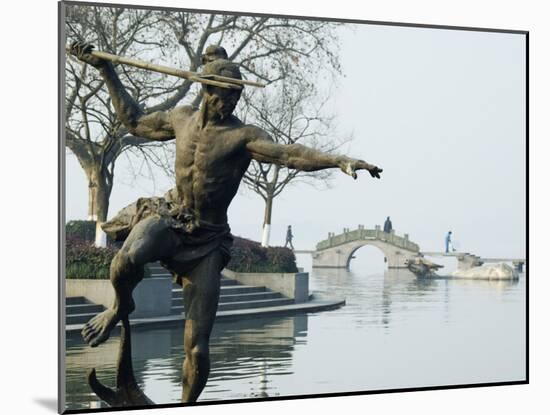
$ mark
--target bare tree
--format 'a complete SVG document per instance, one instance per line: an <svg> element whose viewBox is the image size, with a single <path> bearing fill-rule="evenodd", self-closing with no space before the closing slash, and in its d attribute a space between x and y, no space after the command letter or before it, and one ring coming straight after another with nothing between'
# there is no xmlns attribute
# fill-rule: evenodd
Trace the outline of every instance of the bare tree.
<svg viewBox="0 0 550 415"><path fill-rule="evenodd" d="M114 181L114 170L117 159L126 149L137 148L149 155L149 160L154 160L152 148L160 145L141 138L130 135L117 118L102 79L97 71L72 59L67 59L66 67L66 144L71 153L76 156L87 177L89 190L88 205L88 218L102 223L107 219L110 196ZM100 49L113 53L139 58L150 55L153 49L161 47L166 48L171 46L159 40L158 23L160 19L150 10L129 10L99 7L70 6L66 23L70 40L83 40L96 44ZM121 76L128 86L135 98L142 104L162 96L176 88L175 80L152 73L125 67L120 67Z"/></svg>
<svg viewBox="0 0 550 415"><path fill-rule="evenodd" d="M270 134L274 141L285 144L300 143L324 152L332 152L351 140L352 136L338 136L335 132L335 116L326 113L324 106L326 100L320 88L312 87L304 89L302 83L289 81L278 85L276 90L258 92L255 97L246 97L246 110L243 116L250 119L257 125ZM262 231L262 246L269 246L271 221L274 200L289 185L299 183L306 183L310 185L328 187L333 172L329 170L323 170L311 172L300 171L273 164L266 164L253 161L244 177L244 184L262 198L265 204ZM325 90L326 95L330 93Z"/></svg>
<svg viewBox="0 0 550 415"><path fill-rule="evenodd" d="M240 65L245 77L260 80L269 84L284 82L290 77L305 88L312 88L314 76L320 66L335 73L340 71L335 23L259 16L253 17L228 14L207 14L75 5L69 5L66 23L69 42L79 40L95 44L99 50L143 60L153 61L198 72L203 52L210 43L225 46L231 60ZM139 137L132 136L118 120L111 105L110 98L97 71L69 58L66 65L66 142L70 152L76 156L88 179L89 191L89 217L101 222L107 219L110 195L114 181L114 170L118 157L125 152L139 153L151 170L159 166L168 173L172 173L173 144L151 142ZM142 105L146 112L170 109L182 101L198 106L201 99L200 87L193 87L192 82L130 67L118 66L117 70L132 96Z"/></svg>

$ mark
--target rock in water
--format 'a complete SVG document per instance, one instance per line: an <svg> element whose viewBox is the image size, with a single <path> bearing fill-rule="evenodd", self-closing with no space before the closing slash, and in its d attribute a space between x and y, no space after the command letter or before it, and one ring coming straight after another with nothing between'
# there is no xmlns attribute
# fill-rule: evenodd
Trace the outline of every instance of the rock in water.
<svg viewBox="0 0 550 415"><path fill-rule="evenodd" d="M506 280L517 280L519 277L518 273L510 266L504 263L499 263L497 264L493 264L476 267L466 270L458 270L452 273L452 276L457 278L472 279Z"/></svg>
<svg viewBox="0 0 550 415"><path fill-rule="evenodd" d="M435 271L443 267L442 265L436 264L420 256L407 260L406 262L408 269L412 272L418 277L426 278L427 277L436 277Z"/></svg>

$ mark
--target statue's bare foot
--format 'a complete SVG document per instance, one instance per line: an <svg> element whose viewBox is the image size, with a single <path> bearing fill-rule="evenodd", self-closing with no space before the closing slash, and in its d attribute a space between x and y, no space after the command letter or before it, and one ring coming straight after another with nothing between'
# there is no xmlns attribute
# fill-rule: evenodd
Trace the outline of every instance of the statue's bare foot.
<svg viewBox="0 0 550 415"><path fill-rule="evenodd" d="M85 324L81 332L84 339L91 347L95 347L102 343L108 339L111 331L121 318L113 309L108 309L98 314Z"/></svg>

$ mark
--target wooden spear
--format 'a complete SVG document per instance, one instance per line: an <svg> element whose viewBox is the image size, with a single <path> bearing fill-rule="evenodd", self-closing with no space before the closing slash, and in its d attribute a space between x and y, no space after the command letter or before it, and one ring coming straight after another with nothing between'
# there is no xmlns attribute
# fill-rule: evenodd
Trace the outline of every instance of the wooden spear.
<svg viewBox="0 0 550 415"><path fill-rule="evenodd" d="M93 56L116 63L124 64L156 72L170 75L209 85L216 86L228 89L241 89L245 85L264 88L266 84L217 75L202 75L198 73L155 64L139 60L124 57L104 52L91 50L89 53ZM70 47L66 47L67 52L72 53Z"/></svg>

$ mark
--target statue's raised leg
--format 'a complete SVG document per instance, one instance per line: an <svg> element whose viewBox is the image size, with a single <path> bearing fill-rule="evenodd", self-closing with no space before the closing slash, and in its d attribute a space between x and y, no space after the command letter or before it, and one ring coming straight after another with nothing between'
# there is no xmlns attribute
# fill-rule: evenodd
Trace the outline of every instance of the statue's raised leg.
<svg viewBox="0 0 550 415"><path fill-rule="evenodd" d="M132 296L132 292L143 277L145 264L170 256L174 251L177 245L174 235L167 221L159 217L151 216L135 225L119 252L115 256L111 264L110 273L110 279L115 291L115 300L113 306L94 317L83 326L82 335L85 341L93 347L97 346L108 339L111 331L119 321L128 316L135 308Z"/></svg>

